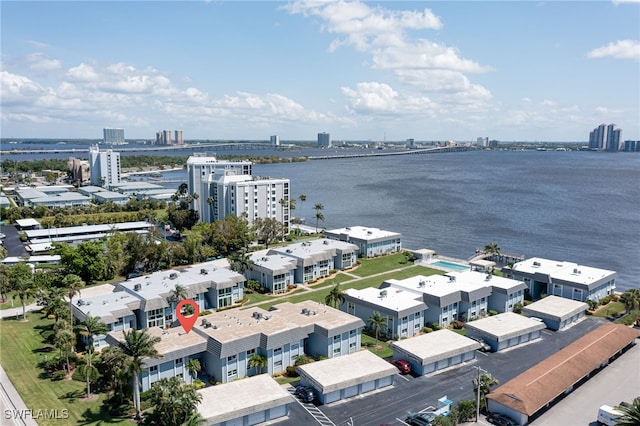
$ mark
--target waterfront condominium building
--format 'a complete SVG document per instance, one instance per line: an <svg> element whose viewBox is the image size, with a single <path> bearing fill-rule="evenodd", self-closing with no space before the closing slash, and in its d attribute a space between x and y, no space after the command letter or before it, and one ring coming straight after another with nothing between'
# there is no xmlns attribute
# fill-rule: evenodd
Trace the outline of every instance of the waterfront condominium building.
<svg viewBox="0 0 640 426"><path fill-rule="evenodd" d="M602 124L589 133L589 148L592 150L596 150L617 151L620 149L621 129L615 128L615 124Z"/></svg>
<svg viewBox="0 0 640 426"><path fill-rule="evenodd" d="M280 137L277 135L273 135L271 136L270 137L270 144L273 146L279 146L281 145L280 141Z"/></svg>
<svg viewBox="0 0 640 426"><path fill-rule="evenodd" d="M90 147L89 152L90 174L90 178L92 185L100 186L108 188L115 184L120 183L121 166L120 165L120 153L114 151L110 149L104 150L100 150L98 146L96 145Z"/></svg>
<svg viewBox="0 0 640 426"><path fill-rule="evenodd" d="M183 131L181 130L175 130L174 132L174 136L175 144L178 145L182 145L184 144L183 135Z"/></svg>
<svg viewBox="0 0 640 426"><path fill-rule="evenodd" d="M201 217L202 221L212 222L223 219L228 215L245 216L251 226L256 218L274 219L283 224L285 228L285 234L289 232L289 191L290 183L288 179L242 175L212 174L206 184L208 190L207 197L201 205L202 212Z"/></svg>
<svg viewBox="0 0 640 426"><path fill-rule="evenodd" d="M331 141L330 134L325 132L321 132L323 133L318 133L317 138L317 143L318 147L331 147Z"/></svg>
<svg viewBox="0 0 640 426"><path fill-rule="evenodd" d="M106 144L119 145L123 145L125 142L124 133L124 129L120 128L103 128L103 142Z"/></svg>

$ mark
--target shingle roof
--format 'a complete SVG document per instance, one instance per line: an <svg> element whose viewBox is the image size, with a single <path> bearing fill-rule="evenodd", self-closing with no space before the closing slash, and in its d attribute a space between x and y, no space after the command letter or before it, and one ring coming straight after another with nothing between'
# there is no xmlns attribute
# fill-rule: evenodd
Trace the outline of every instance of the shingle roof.
<svg viewBox="0 0 640 426"><path fill-rule="evenodd" d="M631 343L640 336L640 331L621 325L607 323L594 330L558 352L491 392L487 398L521 413L531 416L589 373L597 368L616 353Z"/></svg>

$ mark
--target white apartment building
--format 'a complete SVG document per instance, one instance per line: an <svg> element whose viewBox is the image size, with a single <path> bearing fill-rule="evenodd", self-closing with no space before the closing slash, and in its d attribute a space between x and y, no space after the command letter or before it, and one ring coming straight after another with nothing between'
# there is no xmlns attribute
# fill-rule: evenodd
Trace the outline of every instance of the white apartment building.
<svg viewBox="0 0 640 426"><path fill-rule="evenodd" d="M120 161L120 153L114 151L110 149L104 150L101 151L97 145L90 147L89 151L90 175L90 180L92 185L110 188L112 185L120 183L121 170Z"/></svg>
<svg viewBox="0 0 640 426"><path fill-rule="evenodd" d="M209 191L206 196L211 198L212 204L206 203L206 207L210 207L211 221L223 220L226 215L245 216L251 225L258 218L270 218L276 220L284 225L287 234L289 230L289 194L290 180L281 178L260 177L245 175L224 175L216 178L214 174L209 184Z"/></svg>
<svg viewBox="0 0 640 426"><path fill-rule="evenodd" d="M192 208L199 212L201 221L210 223L218 220L222 220L228 215L245 216L251 225L256 218L270 218L275 219L282 223L288 233L289 227L289 215L290 181L286 179L252 176L252 163L248 161L220 161L210 156L192 156L187 160L188 180L188 190L191 195L197 193L198 197L193 201Z"/></svg>

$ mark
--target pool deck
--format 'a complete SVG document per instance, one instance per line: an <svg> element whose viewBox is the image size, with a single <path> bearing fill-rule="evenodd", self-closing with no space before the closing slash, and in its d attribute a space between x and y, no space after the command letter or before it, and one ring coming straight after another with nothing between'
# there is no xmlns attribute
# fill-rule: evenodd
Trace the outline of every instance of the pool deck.
<svg viewBox="0 0 640 426"><path fill-rule="evenodd" d="M422 263L422 265L435 269L441 270L446 272L457 271L470 270L471 266L468 261L460 259L456 259L447 257L438 256L436 257L429 260L431 261ZM444 262L459 265L459 268L450 268L444 265L438 264L438 262Z"/></svg>

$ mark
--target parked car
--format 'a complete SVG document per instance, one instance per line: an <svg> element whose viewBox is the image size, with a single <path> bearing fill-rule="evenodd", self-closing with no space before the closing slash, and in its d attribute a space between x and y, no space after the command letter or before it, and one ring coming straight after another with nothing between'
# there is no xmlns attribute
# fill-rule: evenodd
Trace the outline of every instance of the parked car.
<svg viewBox="0 0 640 426"><path fill-rule="evenodd" d="M488 421L492 424L499 426L518 426L518 423L509 417L505 415L497 413L489 413L486 417Z"/></svg>
<svg viewBox="0 0 640 426"><path fill-rule="evenodd" d="M435 413L427 412L421 412L417 413L410 413L405 420L406 423L413 426L430 426L433 422L436 417Z"/></svg>
<svg viewBox="0 0 640 426"><path fill-rule="evenodd" d="M295 387L295 395L299 397L303 402L313 402L315 398L313 391L310 387L300 385Z"/></svg>
<svg viewBox="0 0 640 426"><path fill-rule="evenodd" d="M481 351L484 352L490 352L492 349L490 345L485 342L482 338L476 337L468 337L471 338L473 340L477 341L482 346L478 349Z"/></svg>
<svg viewBox="0 0 640 426"><path fill-rule="evenodd" d="M138 273L130 273L126 275L126 280L131 280L129 279L137 278L142 276L142 274Z"/></svg>
<svg viewBox="0 0 640 426"><path fill-rule="evenodd" d="M411 368L410 364L406 360L396 359L392 359L388 361L390 362L390 363L397 367L401 374L407 374L411 372Z"/></svg>

